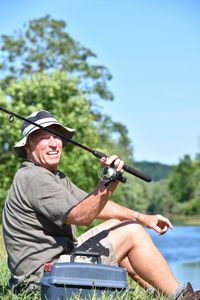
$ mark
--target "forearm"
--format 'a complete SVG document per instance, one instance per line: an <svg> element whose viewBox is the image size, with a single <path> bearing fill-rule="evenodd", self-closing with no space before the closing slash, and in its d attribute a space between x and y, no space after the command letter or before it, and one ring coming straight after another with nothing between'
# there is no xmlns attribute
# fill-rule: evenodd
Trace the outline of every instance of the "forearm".
<svg viewBox="0 0 200 300"><path fill-rule="evenodd" d="M105 187L105 181L101 180L96 189L89 195L75 206L71 210L67 218L66 223L70 224L81 225L89 225L92 221L98 217L105 219L110 219L109 214L109 207L111 210L110 203L104 211L104 209L110 197L114 191L118 184L118 181L111 181L108 186ZM117 155L113 155L109 157L101 157L101 164L104 166L111 166L116 169L117 172L121 172L123 168L124 162L119 159ZM117 216L117 208L115 205L115 213ZM110 212L112 216L112 212L110 211ZM123 215L121 212L121 217Z"/></svg>
<svg viewBox="0 0 200 300"><path fill-rule="evenodd" d="M138 221L139 213L133 210L126 207L120 205L116 203L109 200L106 204L103 209L98 216L98 218L103 220L112 219L117 219L121 221L127 220L131 220Z"/></svg>
<svg viewBox="0 0 200 300"><path fill-rule="evenodd" d="M108 187L104 188L104 182L100 181L96 189L84 199L81 201L74 207L73 208L69 214L65 223L69 224L82 225L88 225L95 219L99 216L101 212L104 208L108 201L108 200L116 188L118 184L118 182L111 182Z"/></svg>
<svg viewBox="0 0 200 300"><path fill-rule="evenodd" d="M121 221L123 221L130 220L135 221L144 226L153 229L160 234L164 234L170 227L172 229L173 227L170 221L166 218L161 215L148 215L134 211L134 210L127 208L111 201L108 201L107 203L101 212L98 217L99 218L103 220L112 219L117 219Z"/></svg>

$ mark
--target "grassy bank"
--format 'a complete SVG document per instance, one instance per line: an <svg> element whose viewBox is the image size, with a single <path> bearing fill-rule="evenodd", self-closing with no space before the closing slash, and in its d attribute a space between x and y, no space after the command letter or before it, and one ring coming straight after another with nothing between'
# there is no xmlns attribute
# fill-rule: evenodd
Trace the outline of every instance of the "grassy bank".
<svg viewBox="0 0 200 300"><path fill-rule="evenodd" d="M8 287L8 282L10 275L9 271L7 267L6 254L2 238L2 234L1 233L0 242L0 299L7 300L40 300L40 295L36 293L28 295L26 293L22 293L16 296L12 292ZM124 297L121 297L113 299L114 300L124 300L122 299L131 300L164 300L168 299L168 298L161 295L155 296L149 296L143 289L138 286L132 281L129 282L130 287L134 287L135 291L131 293L124 295ZM112 298L104 296L102 300L112 300L110 299ZM91 299L92 300L98 300L94 295ZM80 297L76 297L78 298L72 298L77 300L81 300Z"/></svg>
<svg viewBox="0 0 200 300"><path fill-rule="evenodd" d="M24 292L18 295L14 295L12 291L8 288L8 282L10 274L7 268L6 257L0 259L0 299L7 300L40 300L40 294L38 293L27 294ZM167 300L168 298L161 295L155 296L151 296L147 294L144 290L130 281L130 286L134 287L136 291L129 293L125 293L123 296L121 295L118 297L111 298L111 297L103 295L102 300L155 300ZM87 300L97 300L100 298L93 296ZM81 299L78 295L77 297L74 297L70 300L81 300ZM65 300L69 300L71 299L67 299Z"/></svg>
<svg viewBox="0 0 200 300"><path fill-rule="evenodd" d="M7 300L40 300L41 298L39 294L37 293L30 294L28 295L24 292L18 295L14 295L12 291L8 288L8 283L10 275L7 265L6 257L6 253L2 238L2 233L0 236L0 299ZM170 299L166 297L161 295L155 296L151 296L145 291L137 285L131 280L129 282L129 286L135 288L134 292L124 295L124 297L115 298L115 300L124 300L122 299L131 300L165 300ZM188 216L174 215L170 217L174 225L195 225L200 226L200 216ZM101 300L110 300L114 298L104 296ZM94 295L90 300L99 300ZM82 300L78 296L72 299ZM0 233L1 231L1 225L0 227Z"/></svg>
<svg viewBox="0 0 200 300"><path fill-rule="evenodd" d="M2 233L0 236L0 299L7 300L41 300L40 295L37 293L27 295L26 293L22 293L16 296L8 287L8 283L10 275L8 268L7 269L6 253L2 238ZM161 295L156 296L152 296L148 295L146 291L145 291L137 285L131 280L129 282L129 286L135 288L134 292L124 295L124 297L115 298L115 300L124 300L122 299L131 300L167 300L168 298ZM169 217L174 225L195 225L200 226L200 216L190 216L174 215ZM111 300L112 298L104 296L102 300ZM94 295L90 300L98 300ZM72 299L81 300L79 296ZM1 225L0 227L0 233L1 231Z"/></svg>

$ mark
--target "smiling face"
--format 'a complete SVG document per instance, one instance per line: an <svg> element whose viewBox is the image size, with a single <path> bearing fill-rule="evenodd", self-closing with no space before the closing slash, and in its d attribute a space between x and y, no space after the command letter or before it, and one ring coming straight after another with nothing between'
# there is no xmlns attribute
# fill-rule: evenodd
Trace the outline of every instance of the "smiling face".
<svg viewBox="0 0 200 300"><path fill-rule="evenodd" d="M62 152L63 147L63 143L61 138L51 133L44 130L45 129L40 129L35 131L29 136L28 141L25 147L26 149L28 159L33 162L36 163L52 172L56 172L58 164L59 164ZM48 127L55 132L58 127L56 125L53 125Z"/></svg>

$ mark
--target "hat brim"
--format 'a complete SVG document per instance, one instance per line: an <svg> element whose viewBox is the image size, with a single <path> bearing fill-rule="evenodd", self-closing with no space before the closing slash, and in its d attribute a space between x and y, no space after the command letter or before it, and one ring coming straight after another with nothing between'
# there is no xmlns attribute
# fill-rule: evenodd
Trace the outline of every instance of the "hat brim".
<svg viewBox="0 0 200 300"><path fill-rule="evenodd" d="M59 134L69 139L71 139L73 136L75 132L75 129L74 129L67 127L62 126L60 123L53 121L49 121L44 124L40 124L41 127L34 126L30 132L17 143L14 147L14 149L18 157L25 158L27 157L25 146L27 142L28 136L35 131L40 129L48 127L52 125L57 125L57 128L52 131ZM64 139L65 144L67 143L66 139L65 141Z"/></svg>

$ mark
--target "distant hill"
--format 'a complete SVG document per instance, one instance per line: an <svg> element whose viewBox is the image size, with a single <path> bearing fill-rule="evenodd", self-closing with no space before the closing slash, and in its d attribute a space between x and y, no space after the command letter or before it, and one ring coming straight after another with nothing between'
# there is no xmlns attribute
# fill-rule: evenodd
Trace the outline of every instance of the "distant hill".
<svg viewBox="0 0 200 300"><path fill-rule="evenodd" d="M164 164L156 162L141 161L139 162L134 162L134 166L145 174L149 175L152 177L153 181L159 181L168 177L169 174L172 170L174 166Z"/></svg>

